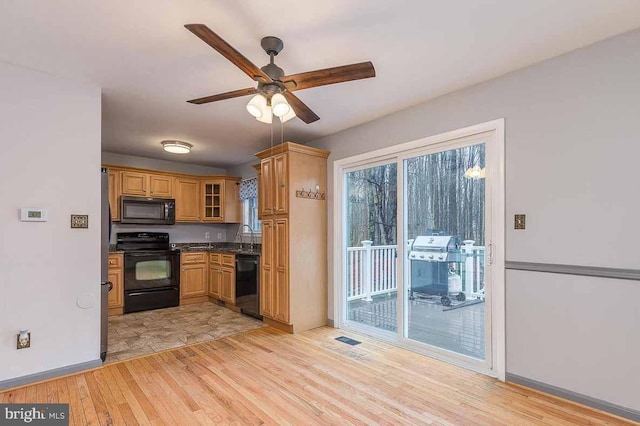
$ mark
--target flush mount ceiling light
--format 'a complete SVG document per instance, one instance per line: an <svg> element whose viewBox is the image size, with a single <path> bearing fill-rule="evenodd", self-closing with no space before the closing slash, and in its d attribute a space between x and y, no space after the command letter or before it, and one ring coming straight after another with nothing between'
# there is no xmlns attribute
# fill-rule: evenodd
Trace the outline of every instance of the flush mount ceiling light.
<svg viewBox="0 0 640 426"><path fill-rule="evenodd" d="M297 116L306 123L310 123L320 120L318 116L292 92L296 91L321 86L375 77L375 69L370 61L289 75L285 75L285 71L274 63L274 57L280 53L284 47L283 40L269 35L261 40L261 46L270 58L269 64L259 68L236 50L218 35L205 25L201 24L187 24L186 28L211 47L216 50L251 78L258 83L257 87L250 87L210 96L189 100L193 104L203 104L248 95L255 95L246 107L249 113L261 122L272 123L272 115L279 117L282 123Z"/></svg>
<svg viewBox="0 0 640 426"><path fill-rule="evenodd" d="M190 152L192 145L188 143L180 141L171 140L161 141L164 150L170 153L179 154L186 154Z"/></svg>

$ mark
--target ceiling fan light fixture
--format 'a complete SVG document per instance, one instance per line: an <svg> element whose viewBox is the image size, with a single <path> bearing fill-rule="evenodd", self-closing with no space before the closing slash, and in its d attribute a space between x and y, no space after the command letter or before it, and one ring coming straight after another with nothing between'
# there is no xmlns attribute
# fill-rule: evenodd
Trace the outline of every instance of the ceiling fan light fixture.
<svg viewBox="0 0 640 426"><path fill-rule="evenodd" d="M267 101L265 97L261 94L257 94L250 100L246 107L248 112L254 117L259 119L264 115L267 108Z"/></svg>
<svg viewBox="0 0 640 426"><path fill-rule="evenodd" d="M279 117L281 122L283 123L288 121L291 119L297 117L293 108L290 108L290 110L288 113L281 117Z"/></svg>
<svg viewBox="0 0 640 426"><path fill-rule="evenodd" d="M170 153L177 154L188 154L192 148L191 144L185 142L173 140L166 140L161 142L164 150Z"/></svg>
<svg viewBox="0 0 640 426"><path fill-rule="evenodd" d="M271 101L272 113L278 117L283 117L289 113L291 109L284 96L281 93L277 93L272 96Z"/></svg>
<svg viewBox="0 0 640 426"><path fill-rule="evenodd" d="M272 123L273 115L271 109L267 106L264 110L264 115L263 113L261 117L256 117L257 120L263 123L270 124Z"/></svg>

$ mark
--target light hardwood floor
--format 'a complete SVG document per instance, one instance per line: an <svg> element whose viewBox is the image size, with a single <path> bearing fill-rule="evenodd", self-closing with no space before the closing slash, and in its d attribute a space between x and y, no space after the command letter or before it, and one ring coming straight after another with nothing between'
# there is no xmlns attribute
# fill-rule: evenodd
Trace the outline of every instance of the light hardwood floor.
<svg viewBox="0 0 640 426"><path fill-rule="evenodd" d="M543 425L629 424L633 423L553 397L508 384L397 348L355 335L348 335L364 343L353 347L333 339L346 334L339 330L324 327L296 335L285 334L270 327L250 331L242 334L106 365L99 369L0 393L0 402L70 402L71 424L160 424L175 425L208 424L294 424L298 425L345 424L522 425L528 424Z"/></svg>

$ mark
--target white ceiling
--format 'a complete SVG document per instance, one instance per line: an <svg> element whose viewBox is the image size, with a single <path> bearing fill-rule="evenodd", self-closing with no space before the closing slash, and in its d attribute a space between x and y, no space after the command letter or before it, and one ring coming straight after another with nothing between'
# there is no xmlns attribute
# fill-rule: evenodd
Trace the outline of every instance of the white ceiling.
<svg viewBox="0 0 640 426"><path fill-rule="evenodd" d="M268 57L260 47L260 38L270 34L284 39L285 49L275 60L288 74L371 60L376 68L377 78L299 91L297 95L322 118L309 126L298 119L285 123L284 139L303 143L382 116L640 26L640 0L328 0L318 1L272 0L268 1L194 0L4 0L0 2L0 60L103 87L103 150L113 152L225 167L251 160L253 153L270 145L270 127L251 118L245 109L249 96L200 106L187 104L185 100L252 86L252 80L182 26L188 23L206 24L259 67L268 63ZM195 149L186 157L162 153L160 140L177 139L191 142ZM274 128L276 142L280 140L280 125Z"/></svg>

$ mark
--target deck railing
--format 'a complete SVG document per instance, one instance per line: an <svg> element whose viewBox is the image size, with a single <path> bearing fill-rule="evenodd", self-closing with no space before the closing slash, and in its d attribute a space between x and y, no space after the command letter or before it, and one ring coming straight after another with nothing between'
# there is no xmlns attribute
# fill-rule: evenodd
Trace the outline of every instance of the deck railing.
<svg viewBox="0 0 640 426"><path fill-rule="evenodd" d="M388 293L397 290L396 274L397 262L397 245L372 246L372 241L362 241L362 247L347 247L348 260L347 265L349 289L348 300L359 299L364 299L371 302L371 296L379 294Z"/></svg>
<svg viewBox="0 0 640 426"><path fill-rule="evenodd" d="M397 245L372 246L372 241L362 241L360 246L347 248L347 266L348 300L362 299L366 301L371 301L373 296L397 291ZM459 263L457 274L461 275L463 291L468 298L477 297L484 298L484 257L485 247L466 245L461 249L467 256L465 261ZM410 265L407 260L405 269L409 271Z"/></svg>

